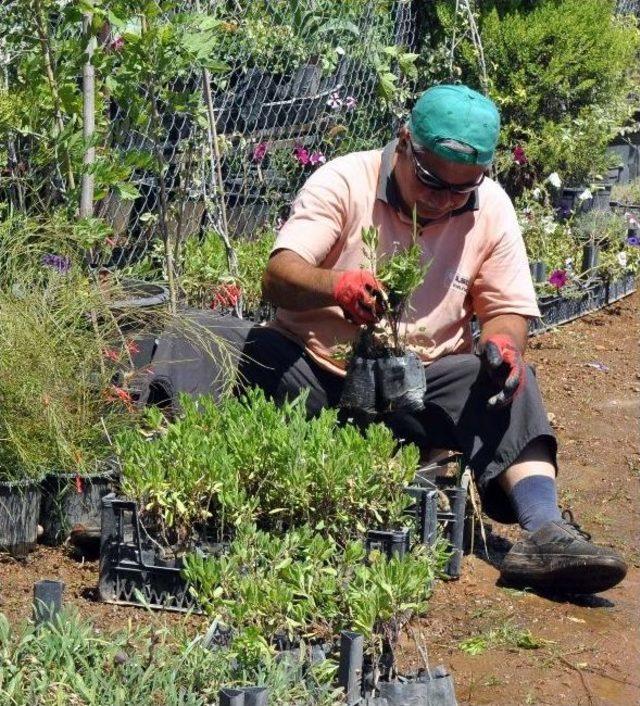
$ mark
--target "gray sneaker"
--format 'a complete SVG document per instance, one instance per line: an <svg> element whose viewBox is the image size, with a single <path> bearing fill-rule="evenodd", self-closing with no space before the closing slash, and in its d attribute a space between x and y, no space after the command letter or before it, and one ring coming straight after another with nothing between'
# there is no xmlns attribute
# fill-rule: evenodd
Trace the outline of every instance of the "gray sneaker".
<svg viewBox="0 0 640 706"><path fill-rule="evenodd" d="M588 594L601 592L618 584L627 574L627 565L616 551L590 543L591 536L577 525L569 511L565 511L560 521L549 522L514 545L506 555L501 568L501 579L506 584L530 587L550 592L573 594Z"/></svg>

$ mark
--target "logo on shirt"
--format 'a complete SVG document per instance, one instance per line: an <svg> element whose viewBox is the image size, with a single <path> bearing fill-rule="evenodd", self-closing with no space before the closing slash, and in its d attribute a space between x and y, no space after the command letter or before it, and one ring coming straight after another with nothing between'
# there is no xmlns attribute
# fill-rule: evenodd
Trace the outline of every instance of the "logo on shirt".
<svg viewBox="0 0 640 706"><path fill-rule="evenodd" d="M445 278L451 288L464 294L467 294L470 284L470 278L452 270L448 270L446 273Z"/></svg>

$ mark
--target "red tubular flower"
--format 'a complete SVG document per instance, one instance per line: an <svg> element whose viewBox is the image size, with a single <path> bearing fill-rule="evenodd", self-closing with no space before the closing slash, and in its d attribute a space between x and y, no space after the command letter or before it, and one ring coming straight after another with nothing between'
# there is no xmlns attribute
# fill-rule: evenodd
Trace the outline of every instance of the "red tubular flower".
<svg viewBox="0 0 640 706"><path fill-rule="evenodd" d="M513 159L516 163L520 165L524 165L528 163L528 159L525 152L524 148L520 145L516 145L512 150Z"/></svg>
<svg viewBox="0 0 640 706"><path fill-rule="evenodd" d="M215 287L212 292L213 296L209 306L211 309L220 308L231 308L237 304L242 294L241 289L236 283L225 283Z"/></svg>

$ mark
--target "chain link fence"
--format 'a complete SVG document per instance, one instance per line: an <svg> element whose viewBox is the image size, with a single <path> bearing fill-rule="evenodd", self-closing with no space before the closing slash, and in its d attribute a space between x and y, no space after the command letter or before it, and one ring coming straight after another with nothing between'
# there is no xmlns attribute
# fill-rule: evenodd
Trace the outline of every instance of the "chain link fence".
<svg viewBox="0 0 640 706"><path fill-rule="evenodd" d="M60 207L75 212L82 188L91 190L94 215L109 225L108 247L91 248L92 264L112 268L131 267L155 253L158 261L178 260L180 245L210 230L220 234L228 246L235 239L256 239L265 228L277 226L296 191L313 170L332 157L354 150L379 147L390 138L410 93L415 71L415 11L411 0L251 0L184 0L178 3L161 0L111 0L89 14L80 3L17 1L0 8L0 24L10 29L0 41L4 103L0 97L0 132L6 171L1 197L10 210L42 215ZM33 101L32 112L26 111L24 101Z"/></svg>

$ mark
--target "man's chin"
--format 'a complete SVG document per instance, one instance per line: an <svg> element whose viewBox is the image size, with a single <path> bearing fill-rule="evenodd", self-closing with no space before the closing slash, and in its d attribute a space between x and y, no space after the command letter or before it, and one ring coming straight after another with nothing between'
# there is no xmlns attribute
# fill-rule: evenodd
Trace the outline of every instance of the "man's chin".
<svg viewBox="0 0 640 706"><path fill-rule="evenodd" d="M445 209L434 209L424 208L418 205L416 210L419 217L423 219L436 220L445 216L450 213L452 209L449 208Z"/></svg>

